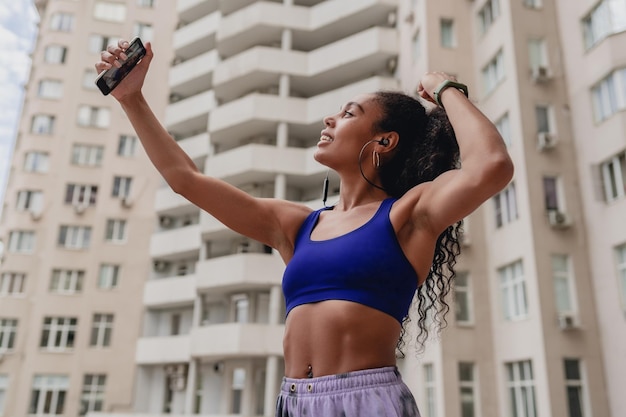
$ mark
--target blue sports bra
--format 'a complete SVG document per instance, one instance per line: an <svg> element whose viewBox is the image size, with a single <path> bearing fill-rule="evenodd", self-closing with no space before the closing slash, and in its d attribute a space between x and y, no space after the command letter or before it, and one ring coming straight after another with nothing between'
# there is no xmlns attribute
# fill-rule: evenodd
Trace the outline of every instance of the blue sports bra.
<svg viewBox="0 0 626 417"><path fill-rule="evenodd" d="M310 238L312 232L318 221L321 212L329 208L324 208L313 212L307 217L297 233L293 257L287 265L283 276L282 287L286 302L287 315L295 306L329 300L343 300L355 302L374 308L390 315L400 322L406 317L419 281L417 274L403 252L389 218L389 212L396 199L388 198L382 202L374 216L366 223L358 228L343 235L323 241L315 241Z"/></svg>

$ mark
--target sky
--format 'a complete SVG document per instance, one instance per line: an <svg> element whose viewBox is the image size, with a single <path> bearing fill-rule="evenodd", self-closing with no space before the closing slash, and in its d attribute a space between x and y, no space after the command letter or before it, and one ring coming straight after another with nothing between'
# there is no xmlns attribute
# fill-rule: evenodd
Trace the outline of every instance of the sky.
<svg viewBox="0 0 626 417"><path fill-rule="evenodd" d="M24 86L27 81L31 62L29 54L32 50L36 33L36 25L38 21L38 15L32 0L0 0L0 202L3 201L9 167L23 101ZM0 203L0 214L3 208Z"/></svg>

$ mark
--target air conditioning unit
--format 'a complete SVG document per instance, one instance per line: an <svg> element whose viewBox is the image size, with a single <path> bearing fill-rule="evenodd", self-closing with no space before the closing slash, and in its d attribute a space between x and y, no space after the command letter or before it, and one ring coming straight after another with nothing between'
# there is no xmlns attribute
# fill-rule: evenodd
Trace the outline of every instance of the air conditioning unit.
<svg viewBox="0 0 626 417"><path fill-rule="evenodd" d="M169 388L174 391L181 391L185 390L186 386L187 374L187 364L178 364L176 365L167 365L165 368L165 372L169 381Z"/></svg>
<svg viewBox="0 0 626 417"><path fill-rule="evenodd" d="M169 103L175 103L183 99L184 98L181 94L172 93L169 97Z"/></svg>
<svg viewBox="0 0 626 417"><path fill-rule="evenodd" d="M237 246L236 253L248 253L250 250L250 242L246 241L241 241Z"/></svg>
<svg viewBox="0 0 626 417"><path fill-rule="evenodd" d="M31 218L33 221L37 221L41 219L43 212L43 210L41 209L32 209L30 210L29 210Z"/></svg>
<svg viewBox="0 0 626 417"><path fill-rule="evenodd" d="M82 215L85 211L87 207L87 204L83 203L75 203L73 206L75 213L79 215Z"/></svg>
<svg viewBox="0 0 626 417"><path fill-rule="evenodd" d="M133 204L133 198L129 195L125 195L127 196L122 197L121 201L121 205L126 208L131 208Z"/></svg>
<svg viewBox="0 0 626 417"><path fill-rule="evenodd" d="M569 313L562 313L558 315L558 320L559 328L562 330L570 330L575 329L579 327L576 318L573 314Z"/></svg>
<svg viewBox="0 0 626 417"><path fill-rule="evenodd" d="M165 261L155 261L154 263L154 267L155 271L160 272L162 272L168 269L169 267L169 262Z"/></svg>
<svg viewBox="0 0 626 417"><path fill-rule="evenodd" d="M471 244L471 240L470 233L465 231L463 231L460 235L459 239L460 241L461 246L465 247L469 247Z"/></svg>
<svg viewBox="0 0 626 417"><path fill-rule="evenodd" d="M548 81L551 78L550 73L548 68L544 66L538 66L533 68L531 74L533 81L540 83Z"/></svg>
<svg viewBox="0 0 626 417"><path fill-rule="evenodd" d="M396 26L397 22L397 12L393 11L389 13L387 17L387 22L389 26L394 27Z"/></svg>
<svg viewBox="0 0 626 417"><path fill-rule="evenodd" d="M537 146L539 151L550 149L555 147L557 141L555 135L549 132L539 132L537 135Z"/></svg>
<svg viewBox="0 0 626 417"><path fill-rule="evenodd" d="M396 71L398 62L397 57L392 57L394 58L390 58L387 62L386 68L388 72L393 74Z"/></svg>
<svg viewBox="0 0 626 417"><path fill-rule="evenodd" d="M569 218L566 213L558 210L549 210L548 213L548 220L550 225L555 228L564 228L569 227L571 223Z"/></svg>

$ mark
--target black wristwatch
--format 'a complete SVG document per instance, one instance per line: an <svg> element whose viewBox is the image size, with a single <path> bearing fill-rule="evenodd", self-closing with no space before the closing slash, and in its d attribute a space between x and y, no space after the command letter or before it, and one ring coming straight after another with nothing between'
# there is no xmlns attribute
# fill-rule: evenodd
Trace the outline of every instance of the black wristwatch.
<svg viewBox="0 0 626 417"><path fill-rule="evenodd" d="M456 88L460 91L468 98L468 89L466 85L461 83L456 82L451 80L445 80L436 88L433 94L435 100L438 105L443 108L444 106L440 100L440 96L444 90L450 87Z"/></svg>

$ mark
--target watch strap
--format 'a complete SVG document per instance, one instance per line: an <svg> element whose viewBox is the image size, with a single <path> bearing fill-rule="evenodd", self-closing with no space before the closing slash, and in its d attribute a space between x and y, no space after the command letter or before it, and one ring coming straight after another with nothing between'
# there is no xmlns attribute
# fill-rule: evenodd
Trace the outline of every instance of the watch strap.
<svg viewBox="0 0 626 417"><path fill-rule="evenodd" d="M444 107L440 99L441 95L445 89L451 87L455 88L463 93L468 98L468 89L466 85L455 81L449 80L445 80L436 88L433 94L435 100L438 105L443 108Z"/></svg>

